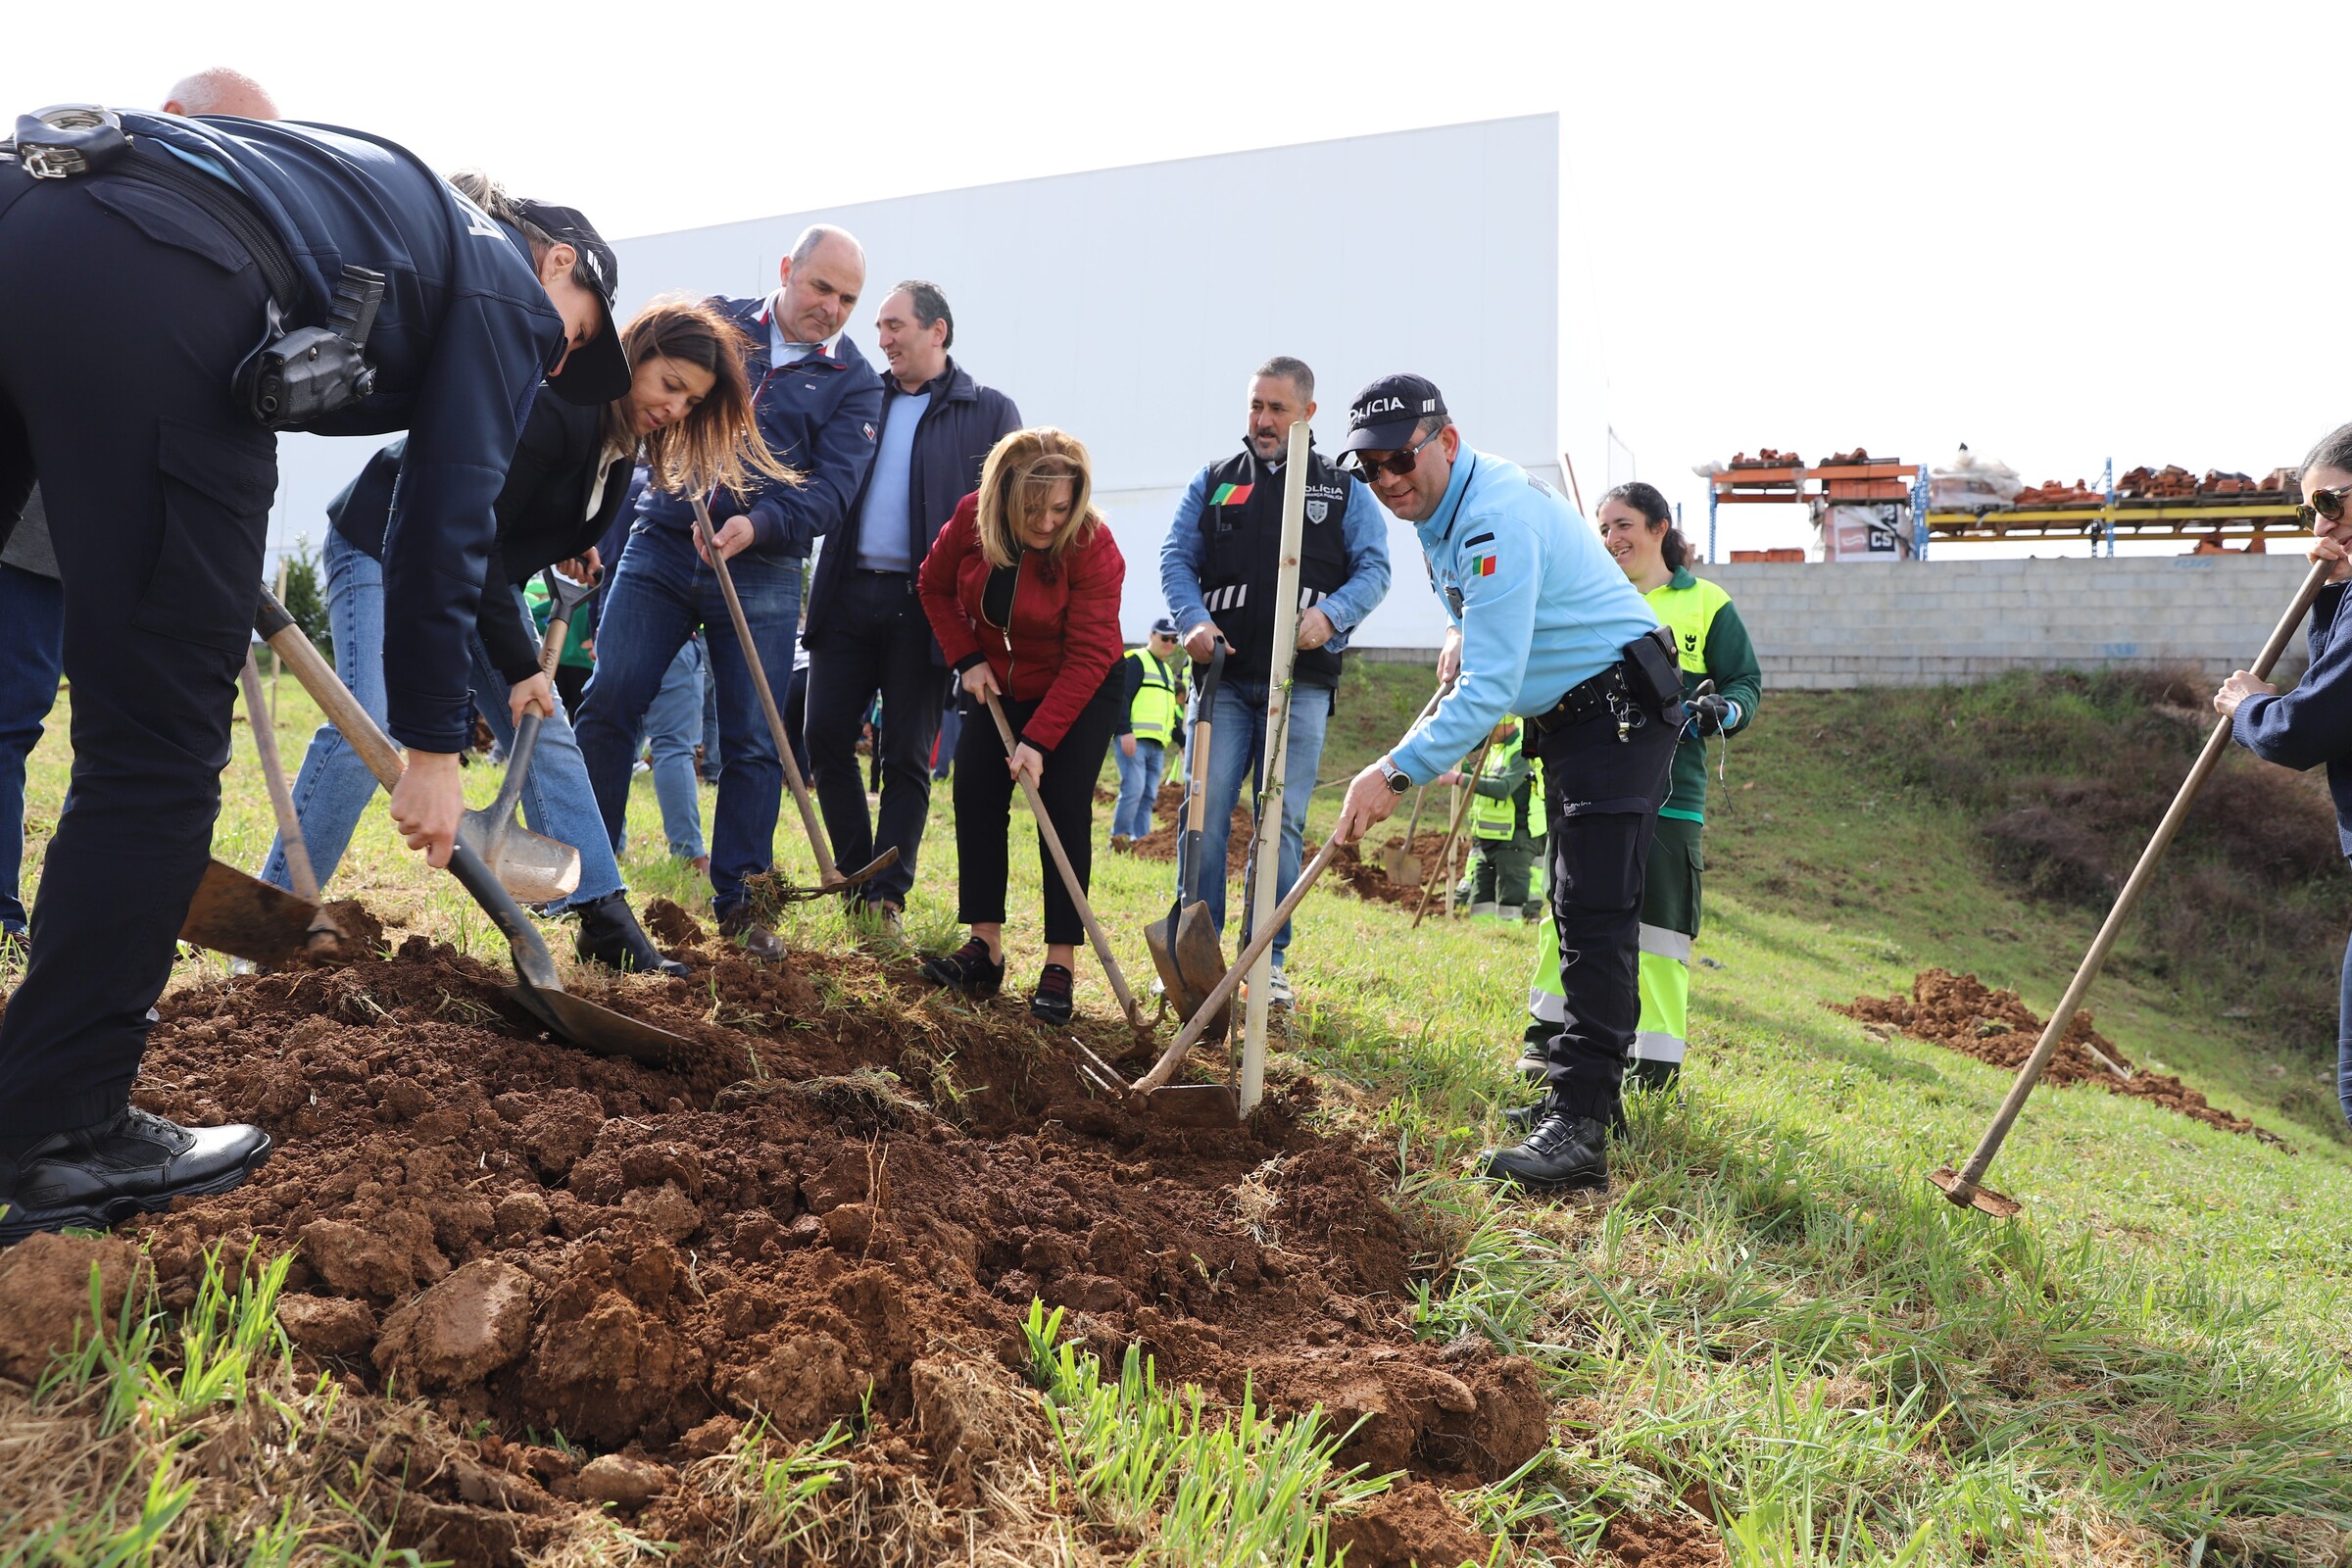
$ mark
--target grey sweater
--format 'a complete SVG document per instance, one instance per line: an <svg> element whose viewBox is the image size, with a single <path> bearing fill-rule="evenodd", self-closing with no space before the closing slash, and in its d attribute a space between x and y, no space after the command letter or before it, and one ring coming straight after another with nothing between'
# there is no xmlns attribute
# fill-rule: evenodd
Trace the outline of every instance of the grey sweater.
<svg viewBox="0 0 2352 1568"><path fill-rule="evenodd" d="M40 492L36 485L29 495L22 517L4 549L0 549L0 563L55 581L60 575Z"/></svg>

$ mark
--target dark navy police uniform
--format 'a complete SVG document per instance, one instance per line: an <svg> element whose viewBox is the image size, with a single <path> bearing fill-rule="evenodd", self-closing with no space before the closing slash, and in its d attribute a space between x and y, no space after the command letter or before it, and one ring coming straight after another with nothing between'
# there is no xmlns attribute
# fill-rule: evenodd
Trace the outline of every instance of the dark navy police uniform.
<svg viewBox="0 0 2352 1568"><path fill-rule="evenodd" d="M254 618L276 471L273 436L231 397L232 375L265 336L266 286L257 265L220 222L181 193L106 170L47 180L0 160L0 537L13 525L37 475L65 586L65 671L72 685L73 787L48 854L33 918L33 960L0 1021L0 1140L21 1141L100 1121L122 1109L207 854L229 747L233 693ZM390 733L413 749L457 752L471 730L466 649L504 474L536 387L563 348L564 324L538 281L520 234L490 220L400 147L363 133L291 123L122 113L133 158L179 158L238 188L283 239L301 276L304 303L287 324L317 324L344 266L385 273L385 295L365 352L378 372L371 396L311 427L329 434L411 433L385 554Z"/></svg>

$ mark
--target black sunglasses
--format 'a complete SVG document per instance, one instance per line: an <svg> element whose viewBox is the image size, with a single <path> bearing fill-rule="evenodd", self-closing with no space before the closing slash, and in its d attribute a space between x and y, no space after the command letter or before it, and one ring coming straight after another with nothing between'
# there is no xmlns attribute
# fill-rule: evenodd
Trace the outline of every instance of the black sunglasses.
<svg viewBox="0 0 2352 1568"><path fill-rule="evenodd" d="M1344 470L1369 481L1385 473L1391 476L1401 477L1411 472L1416 466L1419 452L1440 434L1434 431L1411 446L1375 461L1369 461L1361 450L1346 453L1341 466Z"/></svg>
<svg viewBox="0 0 2352 1568"><path fill-rule="evenodd" d="M2324 518L2332 522L2341 520L2345 514L2347 500L2352 498L2352 489L2322 489L2312 491L2312 500L2307 504L2299 505L2297 509L2299 519L2308 527L2314 523L2315 517Z"/></svg>

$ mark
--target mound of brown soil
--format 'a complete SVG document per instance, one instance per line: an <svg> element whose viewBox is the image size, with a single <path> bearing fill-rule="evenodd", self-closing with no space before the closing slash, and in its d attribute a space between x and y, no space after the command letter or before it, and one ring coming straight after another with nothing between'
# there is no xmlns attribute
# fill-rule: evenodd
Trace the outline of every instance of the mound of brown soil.
<svg viewBox="0 0 2352 1568"><path fill-rule="evenodd" d="M467 1561L537 1551L585 1502L614 1498L651 1539L711 1543L733 1515L687 1482L752 1418L796 1441L871 1408L854 1456L864 1484L924 1488L953 1501L940 1549L958 1559L995 1526L974 1460L1023 1443L1020 1322L1034 1297L1069 1309L1066 1329L1108 1357L1138 1343L1173 1380L1358 1427L1340 1459L1459 1486L1505 1476L1546 1443L1547 1403L1533 1366L1476 1342L1418 1344L1405 1327L1418 1242L1389 1203L1395 1154L1307 1130L1312 1081L1277 1093L1245 1130L1175 1132L1092 1096L1066 1052L1007 1001L974 1010L867 956L798 954L780 969L753 964L658 908L648 921L698 966L691 981L626 976L596 995L694 1042L668 1071L551 1043L499 994L504 977L449 948L412 937L392 958L211 983L169 996L144 1064L139 1102L186 1121L258 1121L279 1148L246 1187L140 1222L168 1305L188 1303L210 1246L228 1257L297 1252L280 1316L294 1342L366 1399L421 1397L454 1446L449 1462L415 1462L395 1544L466 1546ZM1398 1540L1452 1544L1415 1494L1388 1505ZM1101 1019L1080 1026L1105 1057L1133 1049L1126 1030Z"/></svg>
<svg viewBox="0 0 2352 1568"><path fill-rule="evenodd" d="M1911 997L1862 998L1835 1010L1865 1022L1885 1025L2012 1070L2022 1066L2034 1050L2046 1022L2025 1006L2015 991L1987 989L1974 974L1956 976L1938 967L1916 976ZM2090 1084L2114 1093L2143 1098L2209 1125L2278 1143L2279 1139L2245 1118L2211 1105L2201 1093L2187 1087L2176 1076L2136 1068L2113 1043L2094 1031L2092 1013L2081 1009L2071 1021L2041 1079L2053 1085Z"/></svg>
<svg viewBox="0 0 2352 1568"><path fill-rule="evenodd" d="M1391 883L1381 858L1383 850L1398 836L1375 837L1343 848L1327 874L1358 898L1395 905L1410 909L1417 907L1422 897L1419 885ZM1443 912L1445 885L1439 878L1439 858L1445 847L1446 833L1442 830L1415 835L1409 852L1421 856L1425 881L1434 885L1429 899L1433 909Z"/></svg>
<svg viewBox="0 0 2352 1568"><path fill-rule="evenodd" d="M1690 1515L1664 1514L1648 1516L1620 1515L1604 1528L1599 1544L1629 1568L1722 1568L1728 1559L1718 1533L1704 1522Z"/></svg>

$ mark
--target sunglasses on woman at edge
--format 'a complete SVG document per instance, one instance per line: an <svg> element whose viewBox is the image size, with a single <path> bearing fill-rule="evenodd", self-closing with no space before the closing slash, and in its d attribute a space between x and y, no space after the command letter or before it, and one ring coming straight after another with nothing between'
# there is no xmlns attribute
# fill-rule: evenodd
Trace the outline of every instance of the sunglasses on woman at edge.
<svg viewBox="0 0 2352 1568"><path fill-rule="evenodd" d="M2317 518L2324 518L2331 522L2339 521L2344 517L2348 499L2352 499L2352 489L2322 489L2313 491L2311 502L2297 506L2298 518L2308 527Z"/></svg>

